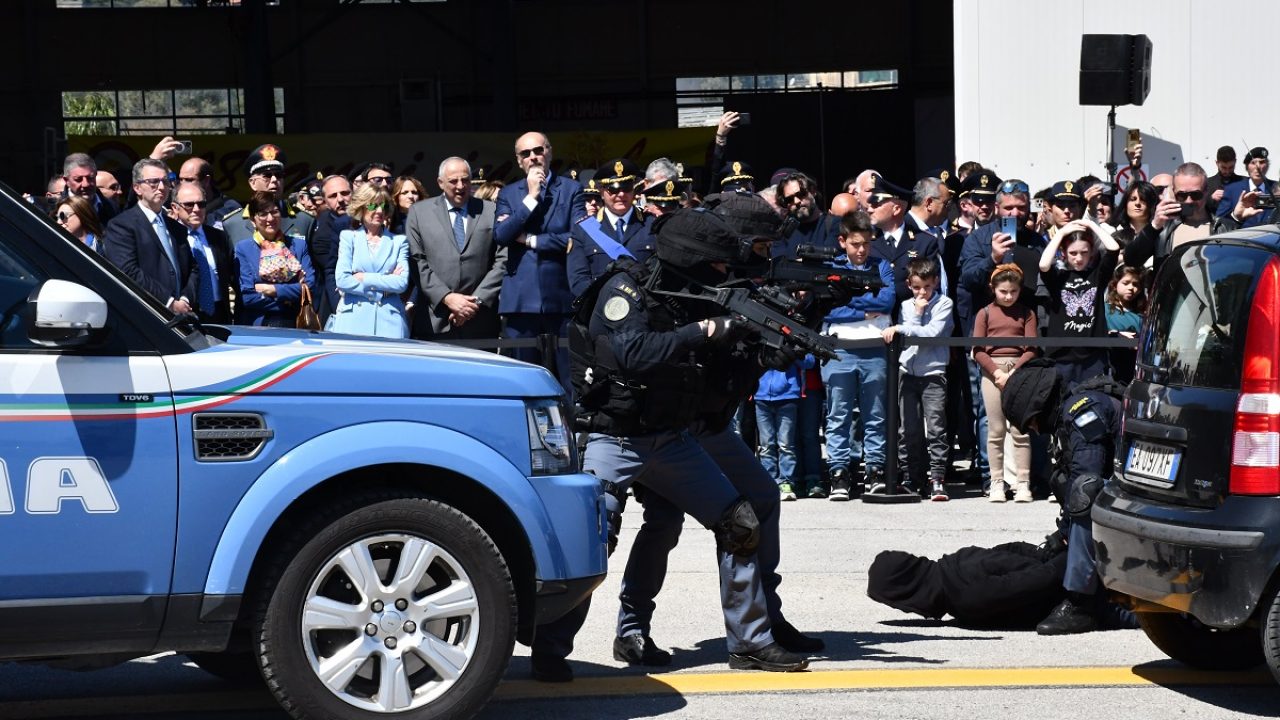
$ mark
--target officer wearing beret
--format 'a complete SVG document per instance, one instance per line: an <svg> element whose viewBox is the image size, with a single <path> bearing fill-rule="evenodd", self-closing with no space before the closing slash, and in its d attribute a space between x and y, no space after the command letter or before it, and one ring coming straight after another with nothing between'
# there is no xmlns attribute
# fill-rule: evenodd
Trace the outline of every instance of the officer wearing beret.
<svg viewBox="0 0 1280 720"><path fill-rule="evenodd" d="M285 162L284 152L276 145L268 143L259 146L248 157L245 167L250 187L254 192L264 191L274 194L281 211L281 234L301 237L309 240L315 219L312 215L299 212L284 200L283 185ZM222 218L223 228L233 245L244 239L252 237L254 229L247 207L235 209Z"/></svg>
<svg viewBox="0 0 1280 720"><path fill-rule="evenodd" d="M708 367L737 349L749 330L712 303L663 294L667 292L695 292L699 284L717 284L727 279L727 265L741 258L740 236L719 217L705 210L681 210L658 221L655 258L643 265L621 260L619 271L600 279L580 301L570 327L573 383L580 427L589 433L583 460L584 470L601 478L615 523L628 487L638 480L710 529L716 538L722 608L725 620L730 668L793 672L807 667L808 658L783 649L772 634L759 553L764 547L754 496L766 491L776 505L777 489L762 473L747 476L732 472L689 431L702 407ZM534 679L564 682L573 678L566 659L588 610L589 598L561 619L537 628L531 652ZM615 658L646 665L668 664L671 657L642 632L631 632L614 640ZM765 478L763 490L745 485L761 475ZM747 360L766 363L765 348Z"/></svg>
<svg viewBox="0 0 1280 720"><path fill-rule="evenodd" d="M1224 187L1222 197L1218 204L1217 215L1224 218L1231 216L1242 196L1250 192L1268 195L1274 194L1275 181L1265 178L1269 167L1269 153L1265 147L1255 147L1248 151L1243 158L1246 168L1247 178ZM1242 222L1241 227L1251 227L1263 224L1271 213L1256 213Z"/></svg>
<svg viewBox="0 0 1280 720"><path fill-rule="evenodd" d="M602 208L595 215L581 218L572 229L567 261L567 270L570 290L575 297L583 293L597 277L601 276L610 263L624 256L643 263L653 253L653 244L646 216L635 207L635 187L640 178L639 168L630 159L618 158L607 163L597 170L591 179L601 191Z"/></svg>

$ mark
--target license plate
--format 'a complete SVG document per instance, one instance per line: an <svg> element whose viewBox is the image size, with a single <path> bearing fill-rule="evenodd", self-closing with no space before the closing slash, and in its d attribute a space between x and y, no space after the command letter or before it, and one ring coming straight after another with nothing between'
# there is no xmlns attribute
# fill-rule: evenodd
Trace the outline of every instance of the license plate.
<svg viewBox="0 0 1280 720"><path fill-rule="evenodd" d="M1180 451L1170 447L1134 439L1131 445L1126 463L1126 472L1172 484L1175 479L1180 458Z"/></svg>

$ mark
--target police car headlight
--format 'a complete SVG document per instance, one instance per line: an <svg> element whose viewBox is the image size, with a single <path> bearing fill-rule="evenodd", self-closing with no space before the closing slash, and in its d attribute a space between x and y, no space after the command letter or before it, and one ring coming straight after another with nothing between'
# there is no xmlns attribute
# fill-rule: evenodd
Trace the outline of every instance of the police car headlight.
<svg viewBox="0 0 1280 720"><path fill-rule="evenodd" d="M567 423L567 415L560 401L553 399L531 401L527 403L527 412L532 472L534 476L563 474L576 471L575 452L573 438Z"/></svg>

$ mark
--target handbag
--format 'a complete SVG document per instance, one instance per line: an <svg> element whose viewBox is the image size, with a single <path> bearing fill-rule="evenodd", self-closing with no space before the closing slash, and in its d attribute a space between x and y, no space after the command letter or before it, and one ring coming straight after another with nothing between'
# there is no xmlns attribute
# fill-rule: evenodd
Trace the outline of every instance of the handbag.
<svg viewBox="0 0 1280 720"><path fill-rule="evenodd" d="M300 307L296 322L296 328L313 331L317 331L321 330L321 324L318 315L314 309L311 292L305 281L300 283L301 292L300 301Z"/></svg>

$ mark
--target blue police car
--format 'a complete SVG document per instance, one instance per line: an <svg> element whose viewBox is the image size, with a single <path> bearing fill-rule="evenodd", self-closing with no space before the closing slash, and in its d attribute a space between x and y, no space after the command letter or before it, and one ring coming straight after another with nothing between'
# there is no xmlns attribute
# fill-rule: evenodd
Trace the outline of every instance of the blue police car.
<svg viewBox="0 0 1280 720"><path fill-rule="evenodd" d="M411 342L387 342L297 331L188 326L91 250L64 233L5 186L0 188L0 410L0 659L44 660L90 668L168 650L187 654L200 666L225 677L259 672L284 708L297 717L467 718L484 706L505 671L515 639L529 642L534 625L561 616L600 583L606 568L601 493L597 479L579 472L560 387L546 370L484 352Z"/></svg>

